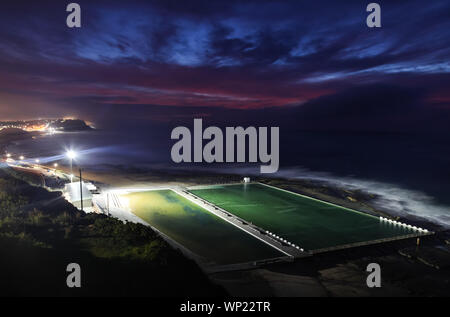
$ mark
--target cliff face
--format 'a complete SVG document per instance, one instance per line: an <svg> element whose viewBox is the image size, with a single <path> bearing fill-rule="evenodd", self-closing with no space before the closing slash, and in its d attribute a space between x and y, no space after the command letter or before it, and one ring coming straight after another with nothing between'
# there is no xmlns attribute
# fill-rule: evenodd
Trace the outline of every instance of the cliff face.
<svg viewBox="0 0 450 317"><path fill-rule="evenodd" d="M90 130L93 129L82 120L78 119L69 119L65 120L61 119L52 123L52 127L58 130L69 131L79 131Z"/></svg>

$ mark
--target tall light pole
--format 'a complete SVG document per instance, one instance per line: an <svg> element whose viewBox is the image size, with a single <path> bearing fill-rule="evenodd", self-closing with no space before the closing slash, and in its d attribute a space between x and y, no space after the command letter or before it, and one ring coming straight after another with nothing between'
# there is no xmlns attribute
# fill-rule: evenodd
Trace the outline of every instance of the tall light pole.
<svg viewBox="0 0 450 317"><path fill-rule="evenodd" d="M109 215L109 192L106 192L106 213L108 217Z"/></svg>
<svg viewBox="0 0 450 317"><path fill-rule="evenodd" d="M72 164L73 159L77 158L76 157L76 153L72 150L70 150L66 152L66 156L69 158L70 162L70 175L73 175ZM73 182L73 176L71 176L71 182Z"/></svg>
<svg viewBox="0 0 450 317"><path fill-rule="evenodd" d="M80 167L79 169L80 185L80 192L81 210L83 213L83 196L82 189L83 191L82 182L82 171Z"/></svg>
<svg viewBox="0 0 450 317"><path fill-rule="evenodd" d="M74 178L73 171L73 160L77 157L77 153L76 152L72 150L68 150L66 153L66 155L69 159L70 161L71 183L73 183L73 176ZM77 166L79 167L79 171L80 191L80 203L81 211L85 211L83 209L83 193L82 176L82 172L81 167Z"/></svg>

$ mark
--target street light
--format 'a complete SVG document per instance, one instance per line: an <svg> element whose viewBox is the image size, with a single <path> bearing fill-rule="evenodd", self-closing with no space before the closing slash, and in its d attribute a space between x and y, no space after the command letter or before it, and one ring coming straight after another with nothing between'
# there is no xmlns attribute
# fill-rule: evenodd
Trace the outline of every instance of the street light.
<svg viewBox="0 0 450 317"><path fill-rule="evenodd" d="M72 150L70 150L66 152L66 156L70 159L70 165L71 179L71 183L73 180L73 176L72 163L73 159L75 159L77 155L75 154L77 153Z"/></svg>
<svg viewBox="0 0 450 317"><path fill-rule="evenodd" d="M6 155L7 158L10 158L11 156L10 152L9 154L8 152Z"/></svg>
<svg viewBox="0 0 450 317"><path fill-rule="evenodd" d="M70 159L75 159L77 155L76 152L72 151L74 150L70 150L66 152L67 157Z"/></svg>
<svg viewBox="0 0 450 317"><path fill-rule="evenodd" d="M56 175L56 173L58 165L59 164L55 163L53 164L54 168L53 175L57 176Z"/></svg>
<svg viewBox="0 0 450 317"><path fill-rule="evenodd" d="M76 152L72 150L68 150L66 153L66 155L70 160L70 166L71 174L70 173L71 184L73 181L73 176L74 178L72 167L72 161L77 157L77 153ZM79 175L80 191L80 195L81 211L83 211L83 188L82 183L83 185L82 178L82 171L80 166L79 168Z"/></svg>
<svg viewBox="0 0 450 317"><path fill-rule="evenodd" d="M19 158L20 160L24 160L25 158L22 154Z"/></svg>

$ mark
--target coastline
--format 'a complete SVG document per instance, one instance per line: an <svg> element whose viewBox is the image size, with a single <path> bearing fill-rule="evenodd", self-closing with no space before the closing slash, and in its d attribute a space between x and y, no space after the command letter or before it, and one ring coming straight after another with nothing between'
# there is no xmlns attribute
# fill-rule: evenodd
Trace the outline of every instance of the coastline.
<svg viewBox="0 0 450 317"><path fill-rule="evenodd" d="M322 181L306 179L269 178L257 176L253 180L373 215L399 220L436 232L432 237L422 238L421 254L411 239L330 252L316 255L310 259L302 259L292 263L280 263L243 271L212 273L208 274L209 278L217 284L224 287L230 294L238 296L255 296L259 294L269 296L403 296L417 292L415 277L427 274L440 285L444 273L435 268L450 265L450 261L445 257L437 263L432 263L438 248L445 247L450 239L450 231L443 227L422 219L408 216L399 217L388 211L379 209L376 204L377 196L360 190L334 186ZM244 175L206 171L167 170L118 165L104 165L106 166L83 167L84 178L108 189L133 187L138 188L165 186L188 186L231 183L241 181ZM383 291L367 290L365 283L365 266L369 261L397 267L410 266L408 276L399 281L395 275L388 274ZM426 290L431 294L445 294L445 290L440 287ZM69 172L69 166L64 163L59 166L58 170ZM428 287L425 282L419 288Z"/></svg>
<svg viewBox="0 0 450 317"><path fill-rule="evenodd" d="M186 169L150 168L123 165L119 164L104 164L100 165L83 167L84 178L107 188L124 188L128 187L141 188L156 186L181 186L186 187L200 185L220 184L240 182L245 175L212 171L208 169L191 171ZM328 182L324 180L318 180L307 178L295 178L254 176L252 180L277 187L300 194L376 216L386 217L394 220L406 222L436 232L448 231L450 229L421 217L408 214L399 215L395 212L378 206L377 201L379 196L358 188L349 188ZM12 142L31 138L42 133L37 132L27 133L0 138L0 151L4 151ZM68 162L59 162L58 171L70 172ZM53 169L50 161L47 165L42 163L43 166Z"/></svg>
<svg viewBox="0 0 450 317"><path fill-rule="evenodd" d="M163 186L178 186L187 187L199 185L207 185L233 183L240 182L245 175L229 173L222 173L207 171L199 171L191 172L187 170L179 169L166 170L162 169L127 167L120 165L108 165L106 169L91 168L87 167L83 168L83 174L85 179L101 184L109 188L143 188ZM252 177L252 181L260 182L293 192L351 209L357 210L378 217L386 217L394 220L407 222L413 225L425 228L431 231L445 231L450 229L430 221L424 218L407 214L403 215L381 208L377 204L378 196L357 188L348 188L332 184L324 181L307 179L296 179L264 177ZM69 167L63 165L58 168L69 173Z"/></svg>

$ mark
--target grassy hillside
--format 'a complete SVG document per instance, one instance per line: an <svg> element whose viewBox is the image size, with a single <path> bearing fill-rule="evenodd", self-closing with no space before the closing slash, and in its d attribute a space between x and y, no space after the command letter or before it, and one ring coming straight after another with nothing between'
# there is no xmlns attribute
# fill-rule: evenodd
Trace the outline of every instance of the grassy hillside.
<svg viewBox="0 0 450 317"><path fill-rule="evenodd" d="M148 227L139 224L125 223L102 215L81 213L61 197L59 193L32 186L0 169L0 271L0 296L14 296L18 295L37 296L86 296L209 296L222 294L222 290L211 283L195 263L189 260L168 245ZM66 266L73 262L80 264L81 270L82 287L77 290L66 287Z"/></svg>

